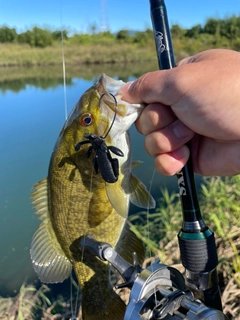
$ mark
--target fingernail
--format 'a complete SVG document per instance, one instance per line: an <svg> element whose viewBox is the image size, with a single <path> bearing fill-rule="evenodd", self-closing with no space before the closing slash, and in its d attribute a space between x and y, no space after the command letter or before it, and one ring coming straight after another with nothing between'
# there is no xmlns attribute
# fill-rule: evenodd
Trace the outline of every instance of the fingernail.
<svg viewBox="0 0 240 320"><path fill-rule="evenodd" d="M181 139L192 136L193 135L193 131L186 126L179 120L178 119L175 123L174 128L173 126L173 131L176 137L180 139Z"/></svg>
<svg viewBox="0 0 240 320"><path fill-rule="evenodd" d="M189 154L189 148L188 150L187 146L183 145L185 146L183 146L180 148L172 152L172 154L176 160L179 160L177 161L188 158Z"/></svg>

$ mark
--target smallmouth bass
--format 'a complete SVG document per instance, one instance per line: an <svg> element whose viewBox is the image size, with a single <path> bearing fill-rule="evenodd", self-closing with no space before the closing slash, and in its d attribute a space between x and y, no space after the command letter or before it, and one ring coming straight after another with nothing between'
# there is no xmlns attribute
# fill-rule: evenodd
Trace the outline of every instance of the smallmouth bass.
<svg viewBox="0 0 240 320"><path fill-rule="evenodd" d="M92 235L96 240L109 243L127 261L132 262L132 253L136 251L140 261L144 259L144 250L141 242L129 229L126 224L130 201L139 207L150 208L155 207L155 202L143 184L131 173L132 168L138 164L131 164L131 153L128 129L141 112L143 105L129 103L122 101L118 92L125 82L112 79L102 74L96 84L87 90L82 96L70 114L61 131L51 157L47 178L36 184L32 196L37 215L42 221L32 240L30 252L33 266L41 281L47 283L54 283L61 282L69 277L73 265L82 293L82 311L84 320L100 319L113 320L122 320L125 312L125 304L113 290L109 282L109 265L85 252L79 251L79 240L81 236ZM117 180L113 183L106 182L93 163L96 155L94 150L89 149L90 143L82 143L91 134L104 138L104 145L119 149L123 154L112 153L112 157L118 161L118 169Z"/></svg>

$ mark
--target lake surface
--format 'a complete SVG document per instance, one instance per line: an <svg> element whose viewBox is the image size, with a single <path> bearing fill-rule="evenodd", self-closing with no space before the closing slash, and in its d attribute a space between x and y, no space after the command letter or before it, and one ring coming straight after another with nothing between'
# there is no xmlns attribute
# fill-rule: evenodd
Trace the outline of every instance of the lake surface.
<svg viewBox="0 0 240 320"><path fill-rule="evenodd" d="M65 120L63 80L61 74L61 67L25 69L13 68L0 70L0 140L1 144L0 197L0 295L12 295L17 292L23 281L34 282L37 278L31 264L29 252L32 235L39 225L39 221L33 212L30 195L33 185L47 175L48 166L51 154L57 138ZM86 68L75 68L67 73L67 84L66 93L68 114L85 90L89 88L96 80L99 75L103 72L112 77L119 78L125 81L132 80L144 73L153 70L156 65L145 65L116 66L98 66ZM149 188L153 173L153 159L148 156L143 147L144 137L137 133L134 126L130 129L130 133L133 149L133 160L141 160L145 162L133 171L145 184ZM157 200L160 196L160 188L165 187L176 190L177 184L175 178L164 177L155 173L152 185L152 193ZM131 208L133 213L140 209Z"/></svg>

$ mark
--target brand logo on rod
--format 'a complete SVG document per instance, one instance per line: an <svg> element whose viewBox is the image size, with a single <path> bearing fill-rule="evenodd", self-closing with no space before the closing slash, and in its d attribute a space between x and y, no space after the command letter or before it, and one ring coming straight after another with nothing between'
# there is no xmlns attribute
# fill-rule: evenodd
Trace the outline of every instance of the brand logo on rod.
<svg viewBox="0 0 240 320"><path fill-rule="evenodd" d="M164 51L166 47L165 46L163 43L163 33L159 32L160 31L155 31L155 37L157 45L157 49L160 54Z"/></svg>
<svg viewBox="0 0 240 320"><path fill-rule="evenodd" d="M187 195L185 183L184 179L183 174L184 173L180 172L176 174L178 175L177 176L178 180L177 179L179 191L180 196Z"/></svg>

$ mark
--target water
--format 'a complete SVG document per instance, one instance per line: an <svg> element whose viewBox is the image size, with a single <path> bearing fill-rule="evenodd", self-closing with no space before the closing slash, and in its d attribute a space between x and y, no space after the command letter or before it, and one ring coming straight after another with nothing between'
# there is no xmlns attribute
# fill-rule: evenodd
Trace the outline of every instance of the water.
<svg viewBox="0 0 240 320"><path fill-rule="evenodd" d="M61 75L61 68L46 68L19 69L2 69L0 77L0 141L1 145L0 196L0 295L12 295L17 292L23 281L31 282L38 281L32 267L29 254L31 239L39 223L33 211L30 196L31 190L34 184L47 175L48 165L55 142L65 120L63 81ZM149 70L153 70L155 66L147 65L138 66L132 65L119 68L112 66L103 67L99 66L86 69L76 68L67 71L67 104L69 113L84 91L92 85L98 75L103 72L110 76L119 77L125 81L132 79ZM145 184L148 188L153 172L153 159L148 156L143 147L144 138L132 127L130 132L133 148L133 160L141 160L145 162L133 171ZM167 178L156 174L152 186L153 194L156 199L160 197L160 187L176 188L176 178ZM139 210L132 207L132 212Z"/></svg>

